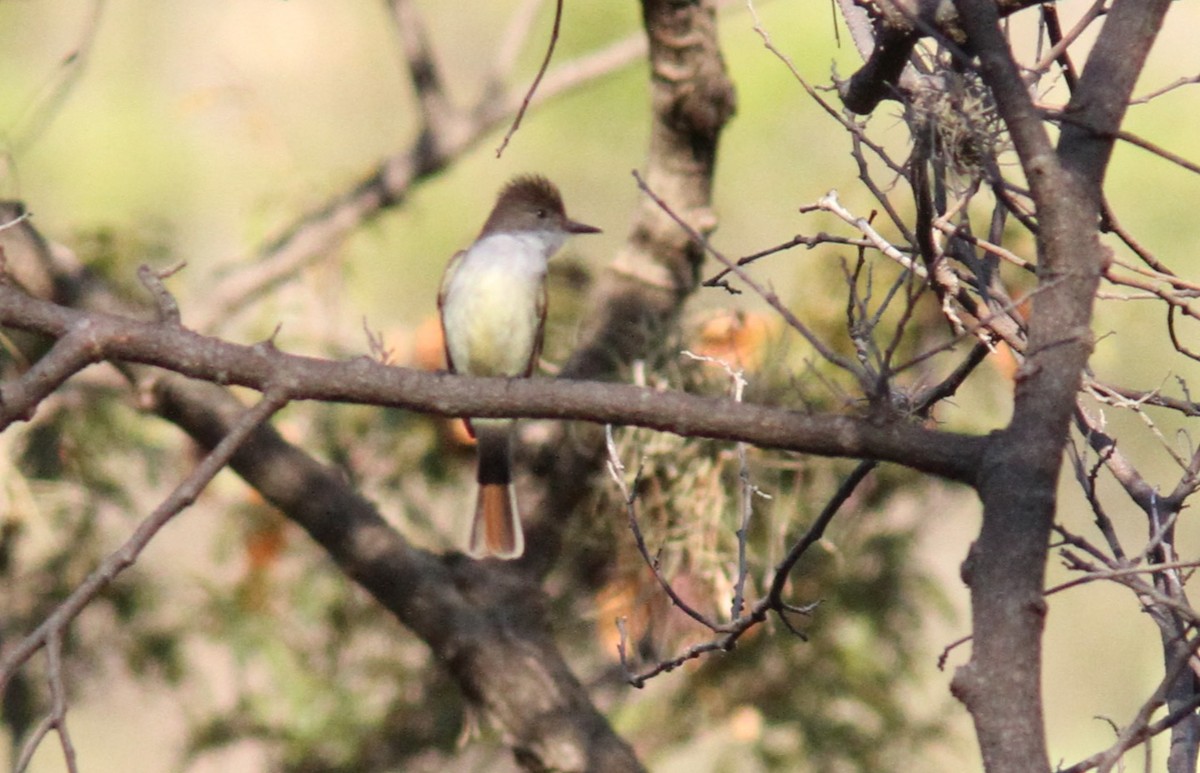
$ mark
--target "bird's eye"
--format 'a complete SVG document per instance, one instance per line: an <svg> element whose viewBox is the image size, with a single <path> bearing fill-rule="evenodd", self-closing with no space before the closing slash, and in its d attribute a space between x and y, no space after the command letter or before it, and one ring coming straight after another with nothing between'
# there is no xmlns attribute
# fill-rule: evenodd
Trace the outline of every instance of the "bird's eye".
<svg viewBox="0 0 1200 773"><path fill-rule="evenodd" d="M545 219L548 215L548 210L541 208L537 209L535 214L538 219Z"/></svg>

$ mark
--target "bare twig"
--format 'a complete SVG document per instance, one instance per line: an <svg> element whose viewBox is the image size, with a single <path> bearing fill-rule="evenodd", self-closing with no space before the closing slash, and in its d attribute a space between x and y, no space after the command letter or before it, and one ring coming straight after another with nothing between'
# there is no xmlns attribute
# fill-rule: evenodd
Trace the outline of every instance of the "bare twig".
<svg viewBox="0 0 1200 773"><path fill-rule="evenodd" d="M186 261L181 261L175 265L164 270L158 271L143 263L138 269L138 278L154 298L160 322L173 325L181 325L181 315L179 305L175 298L161 281L175 274L186 266Z"/></svg>
<svg viewBox="0 0 1200 773"><path fill-rule="evenodd" d="M15 157L27 152L32 145L45 136L49 127L58 116L76 84L86 71L105 7L105 0L92 0L78 38L74 46L61 60L55 73L50 77L38 96L24 111L13 127L9 129L6 153Z"/></svg>
<svg viewBox="0 0 1200 773"><path fill-rule="evenodd" d="M1179 412L1185 416L1200 416L1200 404L1188 399L1173 398L1162 394L1159 389L1149 390L1137 390L1098 381L1094 378L1086 380L1084 386L1092 395L1103 402L1118 406L1124 401L1132 401L1142 405L1154 406Z"/></svg>
<svg viewBox="0 0 1200 773"><path fill-rule="evenodd" d="M870 379L857 364L833 351L781 301L774 291L761 285L742 268L731 261L711 245L707 238L700 233L682 218L661 198L650 189L638 172L634 170L633 175L640 189L665 213L681 227L696 244L713 256L764 300L828 362L854 375L867 390L870 385Z"/></svg>
<svg viewBox="0 0 1200 773"><path fill-rule="evenodd" d="M543 61L517 112L513 122L496 151L496 158L500 157L520 125L523 117L537 89L549 66L559 35L563 6L563 0L556 0L555 13L551 35Z"/></svg>
<svg viewBox="0 0 1200 773"><path fill-rule="evenodd" d="M29 219L31 216L31 212L25 211L4 222L0 222L0 232L14 227ZM2 250L0 250L0 256L2 256ZM2 264L0 264L0 268L3 268Z"/></svg>
<svg viewBox="0 0 1200 773"><path fill-rule="evenodd" d="M962 645L971 641L972 635L966 635L955 640L946 645L939 656L937 662L937 666L939 670L944 670L945 666L952 651L956 649Z"/></svg>
<svg viewBox="0 0 1200 773"><path fill-rule="evenodd" d="M96 361L99 353L94 345L93 330L86 320L81 320L65 335L61 338L19 378L0 385L0 432L15 421L31 419L40 403L74 375Z"/></svg>
<svg viewBox="0 0 1200 773"><path fill-rule="evenodd" d="M1119 732L1117 741L1108 748L1066 768L1060 768L1058 773L1083 773L1088 770L1097 769L1105 773L1130 749L1170 729L1191 716L1200 705L1200 694L1194 695L1191 699L1176 707L1164 718L1152 724L1149 720L1153 713L1164 704L1171 685L1187 665L1187 658L1180 658L1168 671L1153 694L1141 706L1133 719ZM1186 651L1193 655L1200 647L1200 637L1195 637L1187 643Z"/></svg>
<svg viewBox="0 0 1200 773"><path fill-rule="evenodd" d="M809 249L826 244L831 244L858 247L871 247L874 243L864 239L853 239L820 232L812 236L798 235L783 243L739 258L736 262L736 266L746 266L762 258L799 246L803 246ZM729 287L723 280L733 271L729 268L723 268L711 277L702 282L702 286L709 287Z"/></svg>
<svg viewBox="0 0 1200 773"><path fill-rule="evenodd" d="M1042 106L1041 111L1045 118L1063 124L1069 124L1089 132L1100 138L1120 140L1146 151L1195 174L1200 174L1200 165L1139 136L1125 130L1104 131L1091 126L1083 120L1073 115L1065 109Z"/></svg>
<svg viewBox="0 0 1200 773"><path fill-rule="evenodd" d="M309 213L283 228L279 235L247 256L238 256L226 262L233 270L212 288L204 308L194 324L198 330L219 330L255 299L290 280L307 267L323 259L336 257L336 247L358 228L376 217L380 212L405 200L413 186L430 178L458 156L475 146L524 103L524 92L510 91L485 94L479 104L466 112L467 119L450 121L453 131L431 142L422 132L408 147L381 161L368 174ZM631 35L596 52L565 63L546 74L544 82L530 101L531 107L588 84L637 60L646 50L645 35Z"/></svg>
<svg viewBox="0 0 1200 773"><path fill-rule="evenodd" d="M627 682L632 686L641 689L652 678L663 673L669 673L690 660L696 659L709 652L722 651L729 649L730 643L735 638L730 634L718 639L710 640L693 645L677 656L670 659L661 661L644 671L635 674L626 662L622 661L625 668Z"/></svg>
<svg viewBox="0 0 1200 773"><path fill-rule="evenodd" d="M794 567L807 550L823 536L825 530L842 505L849 499L858 486L878 464L872 461L864 461L859 463L851 473L841 484L831 499L826 503L821 512L801 537L794 542L786 555L775 567L773 579L766 596L767 603L775 608L781 608L784 589Z"/></svg>
<svg viewBox="0 0 1200 773"><path fill-rule="evenodd" d="M1182 87L1195 84L1200 83L1200 74L1192 76L1180 78L1173 82L1167 85L1154 90L1141 97L1135 98L1130 101L1130 105L1136 105L1145 104L1169 92Z"/></svg>
<svg viewBox="0 0 1200 773"><path fill-rule="evenodd" d="M1183 569L1192 569L1200 567L1200 559L1190 561L1178 561L1148 565L1133 565L1115 566L1111 568L1095 568L1085 572L1080 576L1062 582L1046 589L1045 596L1054 595L1073 588L1099 581L1114 581L1140 575L1153 575L1166 571L1171 571Z"/></svg>
<svg viewBox="0 0 1200 773"><path fill-rule="evenodd" d="M1042 74L1055 62L1060 60L1067 50L1090 25L1103 13L1108 0L1094 0L1093 4L1084 12L1071 30L1061 36L1060 40L1044 53L1039 61L1032 66L1031 71L1035 73Z"/></svg>
<svg viewBox="0 0 1200 773"><path fill-rule="evenodd" d="M1088 471L1084 469L1083 456L1072 441L1067 447L1070 453L1070 458L1077 477L1092 509L1096 525L1105 539L1114 557L1120 562L1127 559L1112 521L1103 505L1097 490L1097 478L1109 456L1116 451L1115 446L1111 446L1099 454L1097 460Z"/></svg>
<svg viewBox="0 0 1200 773"><path fill-rule="evenodd" d="M748 461L746 443L737 442L735 446L739 463L740 509L740 524L736 534L738 542L738 568L733 599L731 603L731 619L736 619L741 615L744 604L744 588L748 573L746 554L749 527L753 509L753 497L758 496L769 500L771 497L760 489L751 481ZM731 379L731 396L734 402L742 402L743 393L747 383L743 370L734 368L720 359L684 351L684 356L723 368Z"/></svg>
<svg viewBox="0 0 1200 773"><path fill-rule="evenodd" d="M452 139L449 135L458 119L456 112L446 94L432 48L429 43L424 21L411 0L390 0L395 26L412 85L416 95L422 124L422 134L432 142L447 143Z"/></svg>
<svg viewBox="0 0 1200 773"><path fill-rule="evenodd" d="M1036 264L992 242L965 232L962 228L949 222L942 216L934 220L933 227L946 235L961 239L1025 271L1032 273L1036 271Z"/></svg>
<svg viewBox="0 0 1200 773"><path fill-rule="evenodd" d="M652 571L660 585L676 607L693 619L713 631L723 630L721 624L707 617L688 604L679 596L661 570L661 564L657 556L651 556L638 522L636 511L636 495L632 493L624 478L625 468L619 457L613 437L612 425L605 425L606 446L608 455L607 468L622 495L630 529L635 539L636 545L646 564Z"/></svg>
<svg viewBox="0 0 1200 773"><path fill-rule="evenodd" d="M64 761L68 773L77 773L78 769L75 750L66 725L67 700L62 663L63 638L61 629L51 633L46 644L48 659L48 677L52 699L51 709L45 718L39 724L24 743L19 756L14 766L15 773L24 773L45 736L53 729L58 736L63 753Z"/></svg>
<svg viewBox="0 0 1200 773"><path fill-rule="evenodd" d="M1174 152L1125 130L1119 130L1112 135L1116 138L1146 151L1195 174L1200 174L1200 164L1191 161Z"/></svg>
<svg viewBox="0 0 1200 773"><path fill-rule="evenodd" d="M269 390L256 405L248 409L232 429L174 490L143 520L120 548L108 555L68 597L31 633L11 648L0 663L0 695L4 691L16 671L40 649L61 633L88 605L105 588L122 572L136 561L142 551L159 531L177 514L194 502L211 479L227 465L242 443L250 434L288 401L286 391Z"/></svg>
<svg viewBox="0 0 1200 773"><path fill-rule="evenodd" d="M1124 489L1132 501L1147 514L1153 512L1156 493L1128 458L1117 446L1116 440L1077 402L1074 419L1077 428L1095 452L1099 454L1105 465Z"/></svg>
<svg viewBox="0 0 1200 773"><path fill-rule="evenodd" d="M924 280L928 280L928 273L925 267L915 261L908 255L891 244L876 231L867 219L857 216L841 205L836 190L829 190L815 205L818 209L829 212L861 232L878 251ZM801 208L802 213L808 208Z"/></svg>

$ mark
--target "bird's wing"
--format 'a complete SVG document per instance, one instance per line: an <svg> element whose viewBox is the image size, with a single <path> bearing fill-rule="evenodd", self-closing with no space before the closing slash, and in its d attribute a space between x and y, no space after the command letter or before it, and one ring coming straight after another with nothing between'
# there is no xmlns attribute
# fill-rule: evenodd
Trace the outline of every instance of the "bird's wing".
<svg viewBox="0 0 1200 773"><path fill-rule="evenodd" d="M547 296L546 277L542 276L536 298L536 311L538 324L533 343L533 350L524 377L530 377L537 369L543 345L547 308Z"/></svg>
<svg viewBox="0 0 1200 773"><path fill-rule="evenodd" d="M444 306L447 294L454 276L461 263L466 250L460 250L454 254L448 263L444 272L439 289L437 303L439 314L439 318L442 324L443 334L443 345L447 364L451 372L456 372L457 370L452 359L445 331Z"/></svg>

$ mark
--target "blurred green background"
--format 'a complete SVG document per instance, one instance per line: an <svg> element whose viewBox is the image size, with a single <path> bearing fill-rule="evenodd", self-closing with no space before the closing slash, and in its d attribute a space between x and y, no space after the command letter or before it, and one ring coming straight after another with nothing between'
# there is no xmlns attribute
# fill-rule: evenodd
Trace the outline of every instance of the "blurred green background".
<svg viewBox="0 0 1200 773"><path fill-rule="evenodd" d="M255 248L362 177L380 158L408 147L418 126L388 7L377 1L253 0L162 1L0 0L0 153L0 195L25 200L42 232L130 284L137 264L189 263L169 284L181 299L185 325L217 281L253 259ZM494 156L502 131L488 137L442 175L418 185L409 199L359 230L346 244L221 331L233 340L254 342L282 324L280 344L289 351L326 355L366 352L363 324L384 331L401 364L411 360L418 328L433 315L438 278L448 256L472 239L498 187L516 172L539 171L559 182L572 215L604 228L604 235L571 245L568 257L595 273L619 249L638 197L630 172L644 162L649 121L645 62L637 61L532 111L500 160ZM87 679L69 717L85 770L174 770L187 728L206 722L211 705L236 705L241 688L266 696L286 685L279 706L312 707L311 733L330 733L330 718L360 709L325 705L337 687L304 678L307 667L279 643L277 627L218 612L231 591L252 593L231 527L246 517L206 518L195 512L180 517L155 542L137 568L158 587L157 613L168 628L202 608L213 640L188 641L186 656L202 664L203 679L128 680L99 639L81 641L98 678ZM738 113L722 138L715 192L720 227L712 242L729 256L746 255L803 233L848 231L829 217L796 213L832 188L849 208L866 216L874 203L858 183L846 136L806 96L782 62L765 48L744 5L732 2L719 16L724 53L738 96ZM881 511L898 535L912 535L913 593L898 603L935 611L896 623L915 637L900 703L946 731L918 747L924 770L977 769L969 723L945 691L963 647L941 673L934 663L943 646L970 629L966 597L956 572L977 526L977 505L968 491L929 484L902 488ZM1111 742L1111 730L1096 714L1125 722L1157 681L1157 634L1128 594L1096 583L1052 598L1047 637L1046 692L1052 755L1069 763ZM648 741L654 770L749 770L741 744L776 745L784 759L806 756L794 738L770 737L775 705L748 705L705 717L701 687L669 674L640 694L606 698L617 728L635 738L684 715L696 732ZM1196 275L1200 179L1133 147L1119 146L1106 190L1123 224L1180 274ZM1102 377L1131 387L1179 393L1173 377L1193 381L1200 369L1172 355L1157 304L1112 301L1098 308L1095 368ZM465 106L478 98L515 2L419 3L452 99ZM774 43L814 85L854 72L858 59L843 29L839 48L831 3L771 0L756 7ZM845 313L839 259L852 253L826 248L777 254L754 268L803 318L833 330ZM1192 85L1131 109L1125 128L1189 158L1199 158L1200 88ZM641 32L636 3L568 2L555 65ZM1200 72L1198 4L1177 2L1136 94ZM371 606L334 578L316 588L295 576L303 591L274 610L283 619L320 629L332 614L371 616ZM987 430L1007 420L1008 384L993 376L974 383L937 416L950 427ZM1156 438L1135 418L1111 412L1124 449L1167 489L1178 476ZM865 724L875 722L839 701L836 676L854 670L848 661L821 678L785 668L770 678L814 682L811 711ZM125 532L180 475L181 460L153 469L159 487L138 492L108 516L108 541ZM372 412L336 414L332 430L313 414L288 410L283 427L326 438L334 450L354 422L371 423ZM250 742L190 762L188 771L259 769L270 757ZM553 8L545 3L515 69L514 87L528 83L542 56ZM689 321L728 307L763 313L760 300L705 289L688 304ZM725 660L725 668L767 669L773 661L754 647L803 647L777 629ZM1091 520L1066 471L1061 520L1075 531L1086 531ZM903 123L885 103L869 125L903 158ZM40 483L20 496L11 484L5 497L39 514L62 490ZM1111 486L1112 511L1132 543L1145 529ZM124 442L173 449L177 435L158 426ZM1187 425L1157 414L1167 441L1188 452ZM46 742L31 769L40 773L64 769L55 743ZM244 501L240 483L226 475L208 505ZM395 625L357 651L379 654L408 635ZM831 547L847 585L870 574ZM28 527L47 551L58 537L48 519ZM409 482L406 502L447 494L436 486ZM1182 546L1196 552L1197 531L1184 513ZM11 460L26 440L10 431L0 443ZM583 652L589 639L581 623L563 633ZM875 642L864 640L840 649L870 660ZM569 315L553 334L560 351L570 347ZM213 641L238 641L250 654L231 654ZM1059 3L1063 19L1074 20L1082 3ZM1016 34L1032 40L1032 23L1020 19ZM372 682L350 693L369 704ZM793 496L820 502L820 487ZM132 432L124 415L108 431ZM99 432L89 439L101 450L109 441ZM87 39L86 55L65 61ZM286 571L271 587L288 588ZM791 357L808 356L794 340ZM1051 584L1066 577L1052 566Z"/></svg>

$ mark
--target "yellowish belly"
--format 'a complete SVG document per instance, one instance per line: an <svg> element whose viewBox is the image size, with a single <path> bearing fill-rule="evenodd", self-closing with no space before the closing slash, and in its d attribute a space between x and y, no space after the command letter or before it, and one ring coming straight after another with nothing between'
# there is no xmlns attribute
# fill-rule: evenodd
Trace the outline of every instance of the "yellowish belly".
<svg viewBox="0 0 1200 773"><path fill-rule="evenodd" d="M514 276L503 270L488 267L480 270L460 271L444 303L443 316L450 356L457 372L483 376L523 376L529 368L539 331L538 304L540 281L531 281L529 276Z"/></svg>

